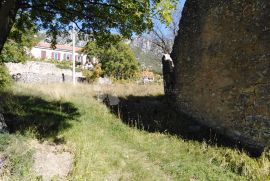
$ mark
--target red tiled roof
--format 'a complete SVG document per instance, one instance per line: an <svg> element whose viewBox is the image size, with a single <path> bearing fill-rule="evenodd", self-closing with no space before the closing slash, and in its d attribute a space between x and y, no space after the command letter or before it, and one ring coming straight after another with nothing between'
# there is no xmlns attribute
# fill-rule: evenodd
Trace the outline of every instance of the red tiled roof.
<svg viewBox="0 0 270 181"><path fill-rule="evenodd" d="M72 51L72 46L65 44L57 44L56 47L56 49L64 50L68 51ZM35 46L39 47L50 48L51 50L51 44L49 43L44 42L40 42ZM75 51L78 52L82 50L83 49L79 47L75 47Z"/></svg>
<svg viewBox="0 0 270 181"><path fill-rule="evenodd" d="M154 77L154 73L149 71L142 71L141 74L142 77L148 77L153 78Z"/></svg>

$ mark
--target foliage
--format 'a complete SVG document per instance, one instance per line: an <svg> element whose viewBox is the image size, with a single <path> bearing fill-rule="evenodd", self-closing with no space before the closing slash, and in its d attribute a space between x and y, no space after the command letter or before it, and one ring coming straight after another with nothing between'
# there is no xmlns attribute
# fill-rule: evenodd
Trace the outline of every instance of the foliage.
<svg viewBox="0 0 270 181"><path fill-rule="evenodd" d="M139 71L139 63L138 63L134 54L130 47L126 44L121 42L119 42L115 44L110 43L112 44L106 43L108 44L100 46L96 42L92 41L87 44L83 51L88 55L91 57L97 57L100 61L102 70L105 75L116 78L117 79L126 79L135 78L137 75Z"/></svg>
<svg viewBox="0 0 270 181"><path fill-rule="evenodd" d="M0 63L0 90L1 90L10 86L12 81L7 69L4 65Z"/></svg>
<svg viewBox="0 0 270 181"><path fill-rule="evenodd" d="M83 76L85 76L87 81L87 82L91 83L89 82L93 82L102 75L102 73L101 64L97 64L97 66L96 64L93 70L83 70Z"/></svg>
<svg viewBox="0 0 270 181"><path fill-rule="evenodd" d="M93 1L85 0L69 1L61 0L57 1L51 0L40 0L38 1L26 0L24 1L16 1L17 13L18 16L16 20L17 27L20 29L31 26L31 23L37 24L38 28L48 30L47 33L53 37L52 43L55 44L57 36L63 33L67 33L72 27L70 23L75 22L77 28L81 31L91 35L91 38L101 39L110 34L111 30L115 30L125 37L131 37L134 32L139 34L146 30L151 29L153 25L152 22L152 17L154 14L159 15L160 19L166 22L171 22L171 13L177 0L147 0L143 1L125 0L99 0Z"/></svg>
<svg viewBox="0 0 270 181"><path fill-rule="evenodd" d="M27 139L25 137L18 135L4 134L0 134L0 139L1 149L0 147L1 155L1 159L2 163L0 163L5 165L1 167L1 171L0 180L32 180L33 176L31 172L31 167L33 163L33 152L30 147L27 143ZM8 179L11 178L13 179Z"/></svg>
<svg viewBox="0 0 270 181"><path fill-rule="evenodd" d="M175 9L172 13L172 21L169 23L163 22L157 18L154 19L154 24L152 29L148 34L144 34L143 37L149 41L151 42L151 52L155 53L156 55L161 56L162 53L170 54L171 53L174 40L178 32L178 26L182 12L183 7L184 5L184 1L180 1L177 5Z"/></svg>
<svg viewBox="0 0 270 181"><path fill-rule="evenodd" d="M29 57L28 51L31 49L34 44L38 42L38 38L36 37L35 36L36 31L34 27L34 24L30 29L24 30L20 30L15 26L13 27L7 40L0 55L0 62L25 62Z"/></svg>
<svg viewBox="0 0 270 181"><path fill-rule="evenodd" d="M120 43L115 46L110 47L109 49L105 50L103 54L101 54L100 59L102 64L102 68L105 74L109 76L115 77L117 79L126 79L135 78L137 75L139 71L139 63L138 63L134 54L128 45L127 45L123 43Z"/></svg>
<svg viewBox="0 0 270 181"><path fill-rule="evenodd" d="M60 62L56 60L49 60L48 62L56 65L57 68L64 69L70 69L72 66L72 62L70 61L62 61Z"/></svg>

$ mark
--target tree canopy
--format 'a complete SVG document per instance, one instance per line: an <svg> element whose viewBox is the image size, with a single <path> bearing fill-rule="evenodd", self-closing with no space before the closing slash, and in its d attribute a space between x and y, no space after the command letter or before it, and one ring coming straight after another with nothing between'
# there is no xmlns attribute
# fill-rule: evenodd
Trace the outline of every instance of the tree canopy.
<svg viewBox="0 0 270 181"><path fill-rule="evenodd" d="M0 55L0 62L25 62L29 56L29 51L40 39L36 34L36 32L34 26L32 27L26 32L20 30L14 26L11 31L6 42Z"/></svg>
<svg viewBox="0 0 270 181"><path fill-rule="evenodd" d="M146 30L151 29L153 25L152 20L153 14L158 14L162 21L167 22L171 22L171 13L177 0L8 0L10 1L0 0L0 51L1 51L13 24L16 23L20 30L27 29L31 23L35 23L37 27L45 30L54 38L52 44L56 43L56 38L60 33L64 33L71 29L70 23L74 22L79 30L93 36L96 40L107 35L114 31L126 37L130 37L135 33L139 34Z"/></svg>
<svg viewBox="0 0 270 181"><path fill-rule="evenodd" d="M138 74L140 67L138 61L137 61L134 53L128 45L122 42L119 42L115 44L107 44L102 46L97 44L95 43L97 42L90 41L84 48L84 53L86 53L91 58L95 57L98 58L101 64L101 68L103 72L104 75L118 79L126 79L135 78Z"/></svg>

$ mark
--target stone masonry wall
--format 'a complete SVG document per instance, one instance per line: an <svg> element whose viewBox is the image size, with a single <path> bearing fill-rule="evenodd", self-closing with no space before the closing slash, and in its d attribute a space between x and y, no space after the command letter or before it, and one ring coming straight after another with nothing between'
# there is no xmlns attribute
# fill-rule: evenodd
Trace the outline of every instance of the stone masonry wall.
<svg viewBox="0 0 270 181"><path fill-rule="evenodd" d="M211 126L222 133L250 144L270 146L270 39L270 0L264 0L187 0L180 23L180 29L175 41L171 56L175 65L174 75L175 81L173 93L177 109L186 113L192 116L202 123Z"/></svg>
<svg viewBox="0 0 270 181"><path fill-rule="evenodd" d="M27 83L56 83L63 82L62 75L63 73L65 76L65 82L72 82L72 70L70 69L61 69L56 67L56 65L50 63L31 61L29 61L25 63L7 63L5 64L7 67L11 75L11 76L20 73L22 78L18 79L18 82ZM76 72L76 76L82 76L81 71L80 73Z"/></svg>

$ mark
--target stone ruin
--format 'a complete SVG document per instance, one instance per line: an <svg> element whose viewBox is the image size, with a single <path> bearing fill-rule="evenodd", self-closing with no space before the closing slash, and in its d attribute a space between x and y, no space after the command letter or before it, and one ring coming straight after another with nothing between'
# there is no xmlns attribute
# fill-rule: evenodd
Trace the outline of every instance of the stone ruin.
<svg viewBox="0 0 270 181"><path fill-rule="evenodd" d="M200 122L213 128L220 133L254 146L270 146L270 33L270 0L231 0L227 1L221 0L187 0L183 11L182 18L180 22L178 35L175 40L173 50L171 56L174 62L173 85L166 91L167 95L172 96L177 110L185 113L191 116Z"/></svg>

